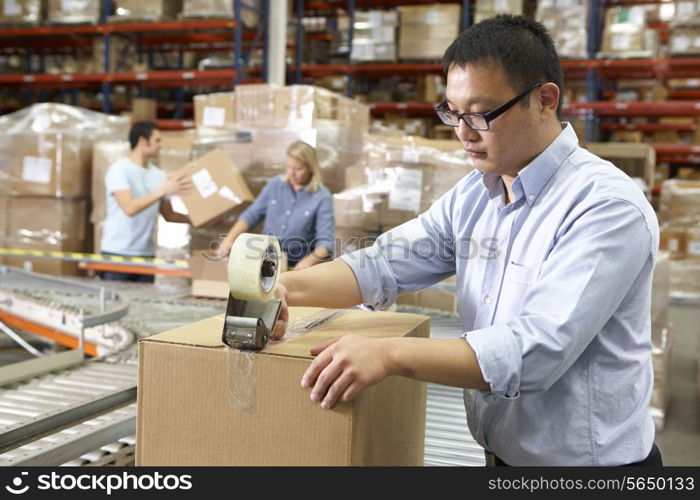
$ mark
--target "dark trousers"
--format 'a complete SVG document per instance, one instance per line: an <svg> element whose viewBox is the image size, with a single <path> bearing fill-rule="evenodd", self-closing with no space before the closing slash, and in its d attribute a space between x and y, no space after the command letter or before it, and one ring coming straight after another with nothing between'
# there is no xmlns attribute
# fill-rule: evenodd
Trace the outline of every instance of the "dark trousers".
<svg viewBox="0 0 700 500"><path fill-rule="evenodd" d="M155 276L151 275L131 273L108 272L107 271L99 273L102 280L109 281L131 282L144 283L154 283ZM122 255L106 252L102 252L102 255ZM155 256L140 256L138 257L151 258ZM124 257L135 257L133 256L122 256Z"/></svg>
<svg viewBox="0 0 700 500"><path fill-rule="evenodd" d="M641 466L662 467L663 463L661 454L655 443L654 443L648 456L640 462L622 465L627 467L632 466ZM509 466L497 456L489 452L485 452L486 460L486 466Z"/></svg>

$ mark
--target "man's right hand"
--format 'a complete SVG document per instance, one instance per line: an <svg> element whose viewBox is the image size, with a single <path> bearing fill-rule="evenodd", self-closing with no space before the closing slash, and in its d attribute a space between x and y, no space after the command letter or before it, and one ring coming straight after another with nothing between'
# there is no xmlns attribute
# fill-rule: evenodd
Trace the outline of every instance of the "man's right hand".
<svg viewBox="0 0 700 500"><path fill-rule="evenodd" d="M187 193L191 189L192 185L191 180L187 174L182 174L177 177L167 177L161 188L165 196L170 195L178 195Z"/></svg>

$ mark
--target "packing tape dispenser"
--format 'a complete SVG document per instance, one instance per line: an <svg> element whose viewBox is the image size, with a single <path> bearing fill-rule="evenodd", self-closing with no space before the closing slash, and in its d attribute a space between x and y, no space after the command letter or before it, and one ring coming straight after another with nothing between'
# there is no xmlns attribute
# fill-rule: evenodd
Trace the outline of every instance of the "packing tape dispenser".
<svg viewBox="0 0 700 500"><path fill-rule="evenodd" d="M228 346L242 350L260 350L265 347L278 318L281 307L281 300L274 297L279 273L279 264L281 252L278 240L273 236L244 233L237 238L232 246L228 263L228 278L230 290L221 340Z"/></svg>

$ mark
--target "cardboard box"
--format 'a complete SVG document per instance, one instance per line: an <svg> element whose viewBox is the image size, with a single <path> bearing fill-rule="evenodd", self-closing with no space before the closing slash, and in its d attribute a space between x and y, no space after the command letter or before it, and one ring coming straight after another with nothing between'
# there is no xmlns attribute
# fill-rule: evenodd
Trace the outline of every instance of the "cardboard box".
<svg viewBox="0 0 700 500"><path fill-rule="evenodd" d="M660 231L660 249L670 252L672 259L680 259L686 257L687 248L686 235L685 230L677 228L662 228Z"/></svg>
<svg viewBox="0 0 700 500"><path fill-rule="evenodd" d="M9 237L21 241L50 244L62 240L85 240L87 235L88 205L88 200L70 200L35 197L10 197L9 202L9 215L7 229Z"/></svg>
<svg viewBox="0 0 700 500"><path fill-rule="evenodd" d="M150 0L146 1L140 0L115 0L115 15L108 18L108 22L122 22L132 20L146 20L150 21L167 20L174 20L182 10L183 4L183 0Z"/></svg>
<svg viewBox="0 0 700 500"><path fill-rule="evenodd" d="M132 110L131 117L134 122L144 120L155 121L157 118L157 104L155 99L134 97L132 101Z"/></svg>
<svg viewBox="0 0 700 500"><path fill-rule="evenodd" d="M331 410L324 410L310 400L309 391L300 387L300 378L311 362L310 348L349 332L374 337L429 337L429 318L418 315L350 310L297 338L270 345L252 357L254 380L250 378L250 371L240 371L235 362L248 360L221 344L223 314L139 341L139 363L136 464L140 466L280 466L291 465L310 466L391 465L418 466L423 464L426 400L426 384L405 378L391 377L367 389L353 402L339 403ZM290 323L320 310L307 308L290 308ZM249 390L247 394L232 399L230 390Z"/></svg>
<svg viewBox="0 0 700 500"><path fill-rule="evenodd" d="M474 24L481 22L481 21L495 16L499 14L507 13L517 15L523 15L523 0L480 0L475 4L474 19Z"/></svg>
<svg viewBox="0 0 700 500"><path fill-rule="evenodd" d="M38 25L42 19L42 0L0 0L0 23Z"/></svg>
<svg viewBox="0 0 700 500"><path fill-rule="evenodd" d="M196 136L193 130L185 131L167 131L161 133L161 147L159 152L158 165L165 173L172 172L180 169L191 161L192 152Z"/></svg>
<svg viewBox="0 0 700 500"><path fill-rule="evenodd" d="M656 155L653 147L646 144L624 143L588 143L587 148L590 152L602 158L611 162L626 173L631 177L638 177L644 179L648 187L654 186L654 172L656 161Z"/></svg>
<svg viewBox="0 0 700 500"><path fill-rule="evenodd" d="M184 0L182 8L182 17L199 19L204 18L221 17L230 18L234 18L233 3L228 0ZM249 0L245 3L252 8L241 8L241 19L245 27L250 28L254 28L259 24L260 0Z"/></svg>
<svg viewBox="0 0 700 500"><path fill-rule="evenodd" d="M4 240L7 235L7 230L9 219L9 198L4 195L0 195L0 238L4 242ZM1 246L5 246L3 242Z"/></svg>
<svg viewBox="0 0 700 500"><path fill-rule="evenodd" d="M99 21L101 2L100 0L48 0L48 8L47 19L49 23L56 24L81 24L86 23L95 24Z"/></svg>
<svg viewBox="0 0 700 500"><path fill-rule="evenodd" d="M174 173L174 175L189 174L193 184L193 189L189 192L180 196L187 209L190 220L194 227L200 226L224 214L242 211L254 198L243 177L230 157L220 149L216 149L211 152L190 163Z"/></svg>
<svg viewBox="0 0 700 500"><path fill-rule="evenodd" d="M195 124L198 129L207 128L217 130L224 129L232 129L235 125L236 112L235 105L236 101L234 92L223 92L219 93L194 95L194 106Z"/></svg>

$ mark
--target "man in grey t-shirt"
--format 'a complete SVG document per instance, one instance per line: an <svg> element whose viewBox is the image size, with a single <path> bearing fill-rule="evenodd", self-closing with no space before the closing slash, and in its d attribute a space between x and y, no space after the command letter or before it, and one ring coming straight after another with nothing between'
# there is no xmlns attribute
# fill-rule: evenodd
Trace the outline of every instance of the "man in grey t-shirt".
<svg viewBox="0 0 700 500"><path fill-rule="evenodd" d="M166 177L165 173L149 161L157 156L160 148L160 132L152 121L139 121L132 126L129 136L131 151L130 155L115 162L109 169L105 178L106 200L106 215L101 242L101 250L102 254L135 257L151 257L155 256L154 228L159 212L169 222L190 223L187 216L173 211L168 197L186 192L189 188L191 183L187 177L173 178ZM106 272L101 275L104 280L123 281L153 282L153 275Z"/></svg>

